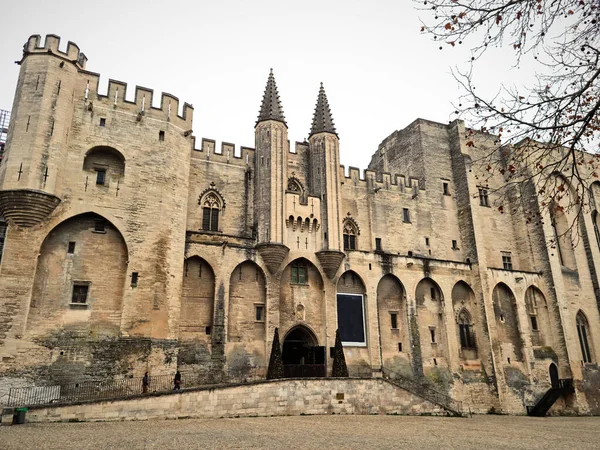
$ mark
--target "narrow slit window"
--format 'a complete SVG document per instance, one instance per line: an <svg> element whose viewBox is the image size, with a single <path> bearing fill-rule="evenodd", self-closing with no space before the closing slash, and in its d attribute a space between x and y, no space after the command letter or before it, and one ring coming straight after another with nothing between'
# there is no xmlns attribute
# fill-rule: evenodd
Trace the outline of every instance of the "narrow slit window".
<svg viewBox="0 0 600 450"><path fill-rule="evenodd" d="M436 343L436 339L435 328L430 328L430 331L431 343Z"/></svg>
<svg viewBox="0 0 600 450"><path fill-rule="evenodd" d="M376 247L376 251L382 251L382 243L381 238L377 238L375 239Z"/></svg>
<svg viewBox="0 0 600 450"><path fill-rule="evenodd" d="M488 190L483 188L479 188L479 194L480 206L489 207Z"/></svg>
<svg viewBox="0 0 600 450"><path fill-rule="evenodd" d="M106 125L106 118L100 118L99 126L101 127L105 127Z"/></svg>
<svg viewBox="0 0 600 450"><path fill-rule="evenodd" d="M68 245L68 254L74 254L76 243L74 242L69 242Z"/></svg>
<svg viewBox="0 0 600 450"><path fill-rule="evenodd" d="M161 141L161 142L165 140L165 132L161 130L160 132L159 130L159 141Z"/></svg>
<svg viewBox="0 0 600 450"><path fill-rule="evenodd" d="M132 287L136 287L138 283L138 272L132 272L131 279L131 285Z"/></svg>
<svg viewBox="0 0 600 450"><path fill-rule="evenodd" d="M408 208L403 208L403 222L408 223L410 223L410 213Z"/></svg>
<svg viewBox="0 0 600 450"><path fill-rule="evenodd" d="M395 312L391 312L393 313L390 313L391 324L391 328L394 329L398 329L398 314Z"/></svg>
<svg viewBox="0 0 600 450"><path fill-rule="evenodd" d="M453 250L457 250L458 249L457 240L452 240L452 248Z"/></svg>
<svg viewBox="0 0 600 450"><path fill-rule="evenodd" d="M449 196L450 195L449 184L450 183L444 182L443 185L443 194L447 196Z"/></svg>
<svg viewBox="0 0 600 450"><path fill-rule="evenodd" d="M255 320L258 322L264 322L264 305L255 305Z"/></svg>

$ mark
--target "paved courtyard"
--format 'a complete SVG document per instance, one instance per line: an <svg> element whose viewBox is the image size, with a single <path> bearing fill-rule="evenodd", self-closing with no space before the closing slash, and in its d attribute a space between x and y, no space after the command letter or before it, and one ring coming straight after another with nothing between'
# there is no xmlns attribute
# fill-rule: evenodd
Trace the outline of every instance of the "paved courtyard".
<svg viewBox="0 0 600 450"><path fill-rule="evenodd" d="M35 424L0 428L0 448L25 450L32 449L175 449L179 450L200 448L315 449L322 450L331 448L360 449L527 449L600 449L600 417L566 418L539 418L496 416L476 416L470 419L426 417L386 416L301 416L297 417L173 420L137 422Z"/></svg>

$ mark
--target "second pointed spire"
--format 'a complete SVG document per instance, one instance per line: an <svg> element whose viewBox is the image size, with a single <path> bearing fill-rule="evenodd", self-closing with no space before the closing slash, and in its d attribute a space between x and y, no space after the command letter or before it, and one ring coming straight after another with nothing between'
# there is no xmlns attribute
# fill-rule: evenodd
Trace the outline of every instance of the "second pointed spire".
<svg viewBox="0 0 600 450"><path fill-rule="evenodd" d="M322 132L328 132L337 135L331 112L325 91L322 83L321 83L312 123L310 134L309 136Z"/></svg>
<svg viewBox="0 0 600 450"><path fill-rule="evenodd" d="M282 122L287 125L285 119L275 80L272 68L271 70L268 79L258 117L257 124L262 121L270 120L274 120Z"/></svg>

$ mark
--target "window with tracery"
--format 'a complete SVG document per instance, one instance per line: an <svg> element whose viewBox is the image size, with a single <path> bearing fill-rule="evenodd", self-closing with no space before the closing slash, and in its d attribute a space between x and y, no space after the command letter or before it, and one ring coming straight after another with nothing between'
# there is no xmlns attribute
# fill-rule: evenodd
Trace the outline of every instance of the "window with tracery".
<svg viewBox="0 0 600 450"><path fill-rule="evenodd" d="M345 251L350 250L357 250L357 239L358 231L354 223L350 220L345 220L343 228L343 237L344 249Z"/></svg>
<svg viewBox="0 0 600 450"><path fill-rule="evenodd" d="M215 192L210 192L205 195L202 201L203 215L202 225L202 229L206 231L219 231L219 215L221 208L221 203L220 199Z"/></svg>
<svg viewBox="0 0 600 450"><path fill-rule="evenodd" d="M461 348L466 349L476 349L473 327L471 317L467 310L463 309L460 313L458 317L459 332L460 338Z"/></svg>

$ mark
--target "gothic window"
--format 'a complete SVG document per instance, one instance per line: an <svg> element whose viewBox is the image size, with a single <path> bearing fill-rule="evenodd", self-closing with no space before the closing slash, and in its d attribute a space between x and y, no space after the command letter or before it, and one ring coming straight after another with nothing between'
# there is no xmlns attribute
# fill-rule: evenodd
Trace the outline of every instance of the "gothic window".
<svg viewBox="0 0 600 450"><path fill-rule="evenodd" d="M469 313L465 308L459 314L458 318L459 332L461 348L466 349L473 349L476 347L471 317Z"/></svg>
<svg viewBox="0 0 600 450"><path fill-rule="evenodd" d="M579 311L576 318L576 323L578 335L582 356L582 361L585 363L593 363L593 359L590 342L591 344L588 321L582 311Z"/></svg>
<svg viewBox="0 0 600 450"><path fill-rule="evenodd" d="M301 194L303 190L302 187L297 179L293 177L292 177L288 179L287 191L296 193Z"/></svg>
<svg viewBox="0 0 600 450"><path fill-rule="evenodd" d="M202 208L203 212L202 229L206 231L219 231L219 214L221 210L222 206L221 200L218 195L214 192L208 192L202 199Z"/></svg>
<svg viewBox="0 0 600 450"><path fill-rule="evenodd" d="M350 220L345 220L343 226L343 233L344 249L345 251L350 250L357 250L357 245L356 238L358 234L357 226Z"/></svg>

